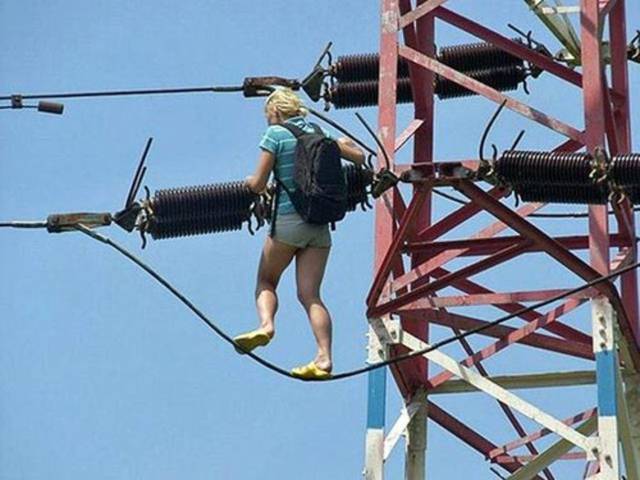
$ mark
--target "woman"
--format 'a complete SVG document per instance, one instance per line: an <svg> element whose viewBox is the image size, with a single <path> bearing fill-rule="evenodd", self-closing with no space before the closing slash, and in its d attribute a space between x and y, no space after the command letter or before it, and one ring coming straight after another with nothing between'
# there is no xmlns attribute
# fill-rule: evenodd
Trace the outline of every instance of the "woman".
<svg viewBox="0 0 640 480"><path fill-rule="evenodd" d="M330 315L320 296L320 289L331 245L329 226L306 223L297 213L286 191L294 189L293 178L294 154L297 140L291 132L279 124L290 123L310 133L314 129L305 119L307 112L301 100L291 89L282 88L274 91L266 100L265 113L269 126L260 143L261 152L255 173L247 178L246 183L256 194L265 190L272 170L287 189L280 188L277 205L275 234L266 238L259 264L255 294L259 325L257 329L239 336L233 340L244 350L250 351L259 346L267 345L274 336L274 319L278 305L276 289L281 276L292 260L296 258L296 273L297 295L307 314L317 343L317 354L310 363L292 370L294 376L307 379L331 377L332 357L331 353L332 331ZM364 153L348 138L337 139L342 158L361 165L364 161Z"/></svg>

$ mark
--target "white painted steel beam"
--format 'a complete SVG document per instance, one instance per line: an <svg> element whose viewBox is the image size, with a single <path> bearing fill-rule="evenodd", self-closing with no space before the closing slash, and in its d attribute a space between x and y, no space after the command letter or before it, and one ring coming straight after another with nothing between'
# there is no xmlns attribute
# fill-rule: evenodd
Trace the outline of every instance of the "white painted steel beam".
<svg viewBox="0 0 640 480"><path fill-rule="evenodd" d="M592 455L593 441L563 423L559 420L472 370L459 364L455 359L439 351L435 350L424 354L426 358L435 363L489 395L493 398L509 406L522 414L561 436L587 453L587 455ZM401 332L401 343L413 351L426 349L429 345L407 332Z"/></svg>
<svg viewBox="0 0 640 480"><path fill-rule="evenodd" d="M494 376L485 377L492 381L501 387L508 390L523 389L550 388L570 386L591 385L596 383L596 376L595 371L577 371L550 373ZM477 389L464 380L450 380L429 391L429 395L476 392Z"/></svg>
<svg viewBox="0 0 640 480"><path fill-rule="evenodd" d="M630 415L625 395L623 389L623 379L620 370L617 371L617 386L618 416L618 426L627 475L628 480L640 480L640 457L638 449L632 437L632 421L638 422L640 419L632 419Z"/></svg>
<svg viewBox="0 0 640 480"><path fill-rule="evenodd" d="M412 417L406 429L405 460L405 480L424 480L426 473L427 424L427 404L424 392L420 392L416 397L415 401L418 405L416 412Z"/></svg>
<svg viewBox="0 0 640 480"><path fill-rule="evenodd" d="M408 425L413 417L420 408L420 404L416 402L413 402L406 407L403 407L397 420L389 432L384 440L384 461L386 461L400 438L405 432Z"/></svg>
<svg viewBox="0 0 640 480"><path fill-rule="evenodd" d="M597 389L598 403L598 442L595 453L600 465L600 472L597 476L598 480L619 480L620 476L618 445L619 441L618 426L618 411L617 390L619 363L616 346L614 325L616 321L615 314L611 305L606 297L598 297L591 300L592 310L592 328L593 348L596 360Z"/></svg>
<svg viewBox="0 0 640 480"><path fill-rule="evenodd" d="M539 454L536 458L510 476L507 480L529 480L534 477L542 470L550 465L559 458L570 451L574 447L571 443L565 439L561 439L543 452ZM577 428L577 432L583 435L590 435L597 428L597 417L592 417Z"/></svg>

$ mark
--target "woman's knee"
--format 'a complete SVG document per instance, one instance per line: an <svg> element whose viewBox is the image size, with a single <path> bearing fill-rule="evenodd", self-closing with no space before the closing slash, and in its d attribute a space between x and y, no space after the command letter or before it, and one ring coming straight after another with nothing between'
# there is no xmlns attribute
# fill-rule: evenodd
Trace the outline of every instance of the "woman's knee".
<svg viewBox="0 0 640 480"><path fill-rule="evenodd" d="M315 291L298 290L297 295L299 301L303 306L307 308L315 304L322 304L322 300L321 300L319 292Z"/></svg>
<svg viewBox="0 0 640 480"><path fill-rule="evenodd" d="M264 280L259 279L256 286L255 291L255 297L257 298L264 292L270 292L275 293L277 285L274 281Z"/></svg>

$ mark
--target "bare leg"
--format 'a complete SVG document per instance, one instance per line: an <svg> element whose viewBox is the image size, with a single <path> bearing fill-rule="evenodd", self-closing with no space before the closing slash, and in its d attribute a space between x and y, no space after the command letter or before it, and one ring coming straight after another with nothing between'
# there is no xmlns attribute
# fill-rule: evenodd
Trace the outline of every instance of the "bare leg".
<svg viewBox="0 0 640 480"><path fill-rule="evenodd" d="M276 289L283 272L291 262L298 248L274 240L270 237L267 237L260 260L257 277L255 296L256 302L256 306L260 324L260 329L270 337L274 336L274 319L278 304Z"/></svg>
<svg viewBox="0 0 640 480"><path fill-rule="evenodd" d="M297 252L296 259L296 277L298 296L307 313L318 347L317 353L314 361L319 368L330 372L332 367L331 345L332 341L332 327L330 315L320 296L320 288L330 250L329 248L306 248Z"/></svg>

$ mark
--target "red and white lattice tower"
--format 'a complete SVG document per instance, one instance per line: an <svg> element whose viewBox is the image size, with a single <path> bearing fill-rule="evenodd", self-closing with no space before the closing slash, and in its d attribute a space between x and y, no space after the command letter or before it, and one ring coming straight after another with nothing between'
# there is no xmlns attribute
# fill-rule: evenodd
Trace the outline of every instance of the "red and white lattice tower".
<svg viewBox="0 0 640 480"><path fill-rule="evenodd" d="M581 70L571 70L562 64L449 9L446 0L419 1L415 7L410 0L381 0L379 133L396 173L410 170L424 181L414 183L409 199L396 188L390 190L377 202L375 226L375 276L367 301L370 326L369 361L374 362L425 347L434 324L462 332L482 325L488 320L450 311L465 306L493 308L495 312L514 313L528 303L547 299L560 292L551 275L547 290L504 291L506 286L483 285L469 277L489 269L500 268L524 254L542 252L555 261L555 267L575 273L576 286L636 261L635 228L632 210L628 202L614 206L615 216L609 217L606 206L589 206L588 228L577 222L574 234L559 237L545 233L527 217L545 205L527 202L515 210L501 201L509 192L456 176L451 162L439 162L433 154L434 74L456 82L497 104L507 101L505 107L566 137L555 151L595 150L602 147L611 155L629 153L631 146L624 0L582 0L578 9ZM553 478L553 464L558 461L582 461L583 478L619 479L624 471L628 480L640 480L640 332L636 270L624 275L617 283L605 282L543 310L522 313L519 324L500 325L481 332L491 343L476 352L465 342L463 359L437 351L395 365L390 371L406 405L395 422L385 429L385 372L380 370L370 373L365 468L365 479L378 480L384 478L384 461L402 433L406 434L405 479L425 479L426 434L428 423L435 422L491 462L491 466L510 479ZM434 58L434 22L447 23L521 58L582 91L584 126L573 127L450 68ZM497 400L505 420L513 426L514 439L500 445L438 405L438 394L480 391ZM494 355L509 356L515 344L529 348L533 359L548 352L588 360L592 368L582 371L543 371L533 374L492 376L481 364ZM560 418L521 398L519 389L554 387L553 394L561 404L563 386L594 384L593 408L576 412L569 418ZM407 125L397 126L396 101L397 64L399 56L409 61L415 116ZM431 196L436 177L438 184L453 187L470 202L441 218L432 215ZM483 213L489 213L494 221L469 237L452 239L450 233ZM394 153L412 137L414 148L412 164L394 164ZM590 323L567 325L563 316L582 308ZM527 417L540 426L538 431L526 431L517 416ZM468 262L454 270L447 263L464 258ZM579 250L588 250L588 262L575 253ZM610 58L604 58L604 43L609 44ZM440 453L430 447L429 455ZM455 288L457 295L445 295Z"/></svg>

